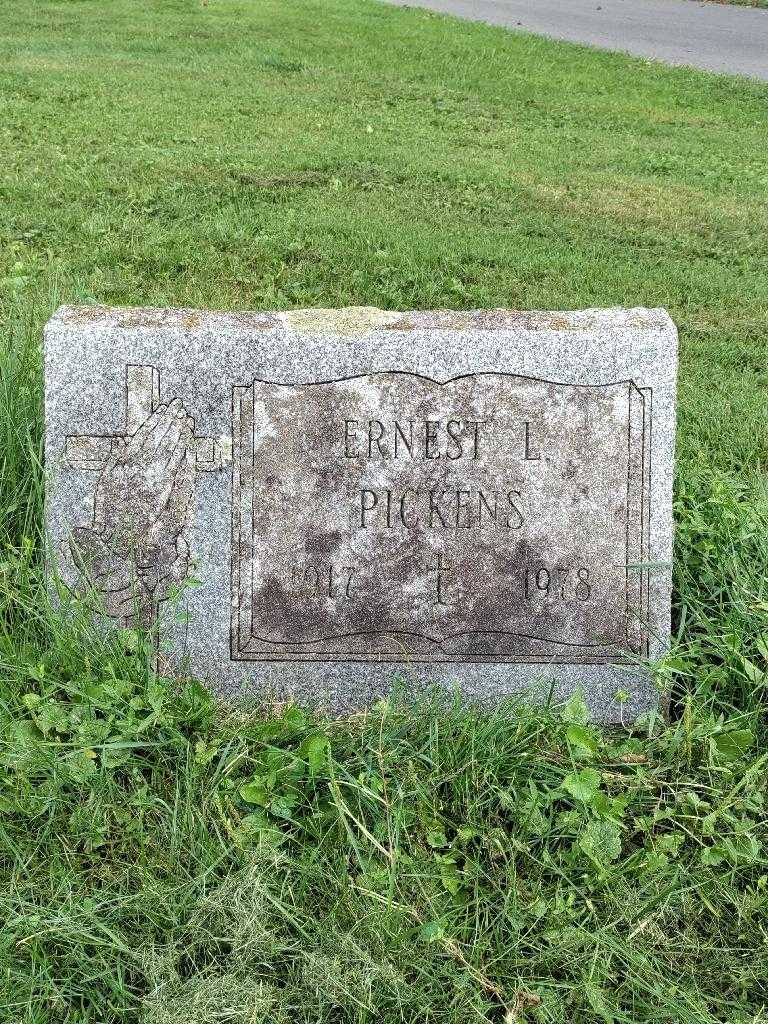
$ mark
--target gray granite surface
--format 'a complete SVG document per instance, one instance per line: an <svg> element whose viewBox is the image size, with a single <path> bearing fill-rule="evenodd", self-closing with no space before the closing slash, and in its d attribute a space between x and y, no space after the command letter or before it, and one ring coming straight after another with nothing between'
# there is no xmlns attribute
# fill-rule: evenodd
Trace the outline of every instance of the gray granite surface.
<svg viewBox="0 0 768 1024"><path fill-rule="evenodd" d="M394 312L365 308L254 313L62 307L45 331L47 522L53 558L67 585L89 596L107 619L124 626L161 617L163 651L221 693L295 698L341 712L363 707L388 691L394 676L460 687L470 697L489 700L527 690L562 698L581 685L597 719L628 719L658 704L659 696L642 664L664 652L669 641L673 470L677 339L675 327L664 310Z"/></svg>

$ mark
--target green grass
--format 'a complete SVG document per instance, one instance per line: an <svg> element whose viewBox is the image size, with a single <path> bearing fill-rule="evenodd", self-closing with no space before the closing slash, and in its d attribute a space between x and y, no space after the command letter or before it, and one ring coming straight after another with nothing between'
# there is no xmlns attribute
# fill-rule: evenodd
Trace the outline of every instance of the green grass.
<svg viewBox="0 0 768 1024"><path fill-rule="evenodd" d="M755 7L756 8L768 8L768 0L713 0L713 2L719 2L734 5Z"/></svg>
<svg viewBox="0 0 768 1024"><path fill-rule="evenodd" d="M756 1024L768 1015L765 696L768 667L768 495L763 481L768 452L768 225L765 85L699 74L358 0L189 0L4 0L0 50L0 1021L28 1024L329 1022L571 1022ZM336 724L290 707L270 714L215 708L200 686L155 678L142 636L98 637L75 608L55 613L42 583L41 326L63 301L253 308L322 305L569 308L636 304L668 306L681 331L674 652L658 667L659 683L673 687L672 719L606 733L590 726L578 699L564 709L478 711L435 698L403 695L355 720Z"/></svg>

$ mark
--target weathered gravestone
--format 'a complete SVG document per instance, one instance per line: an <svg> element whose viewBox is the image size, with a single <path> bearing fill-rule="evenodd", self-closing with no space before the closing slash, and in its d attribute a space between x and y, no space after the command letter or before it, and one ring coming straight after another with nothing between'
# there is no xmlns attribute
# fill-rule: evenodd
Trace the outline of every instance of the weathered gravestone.
<svg viewBox="0 0 768 1024"><path fill-rule="evenodd" d="M70 587L87 593L115 623L151 622L160 612L163 646L222 693L252 691L318 702L336 711L361 707L388 689L395 675L459 685L472 697L492 698L535 686L560 698L582 685L597 717L635 716L659 700L639 662L665 650L670 626L671 497L677 348L675 326L662 310L590 310L576 313L324 311L243 314L69 307L60 309L45 330L47 521L59 572ZM164 615L168 601L177 600L188 615Z"/></svg>

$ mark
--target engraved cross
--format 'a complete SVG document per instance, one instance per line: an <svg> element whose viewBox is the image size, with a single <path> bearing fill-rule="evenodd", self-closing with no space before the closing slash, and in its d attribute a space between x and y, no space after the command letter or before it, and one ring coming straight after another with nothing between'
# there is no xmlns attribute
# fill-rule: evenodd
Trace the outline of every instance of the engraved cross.
<svg viewBox="0 0 768 1024"><path fill-rule="evenodd" d="M153 413L160 406L160 378L158 369L149 365L127 365L126 372L125 426L122 434L98 435L70 435L66 437L64 459L69 468L101 472L112 457ZM194 446L197 471L215 471L230 461L231 452L225 442L205 437L194 437Z"/></svg>
<svg viewBox="0 0 768 1024"><path fill-rule="evenodd" d="M452 569L452 566L443 563L442 553L438 552L435 566L427 567L427 571L436 573L436 599L434 603L438 605L447 605L447 602L443 600L443 593L442 589L443 583L443 574Z"/></svg>

